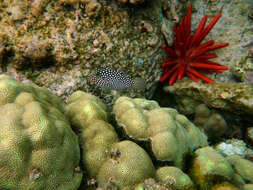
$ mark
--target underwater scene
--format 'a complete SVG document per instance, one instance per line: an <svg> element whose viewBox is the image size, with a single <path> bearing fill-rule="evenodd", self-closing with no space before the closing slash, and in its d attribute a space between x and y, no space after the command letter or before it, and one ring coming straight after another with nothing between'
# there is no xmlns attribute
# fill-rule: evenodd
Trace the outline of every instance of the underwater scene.
<svg viewBox="0 0 253 190"><path fill-rule="evenodd" d="M0 190L253 190L253 0L0 0Z"/></svg>

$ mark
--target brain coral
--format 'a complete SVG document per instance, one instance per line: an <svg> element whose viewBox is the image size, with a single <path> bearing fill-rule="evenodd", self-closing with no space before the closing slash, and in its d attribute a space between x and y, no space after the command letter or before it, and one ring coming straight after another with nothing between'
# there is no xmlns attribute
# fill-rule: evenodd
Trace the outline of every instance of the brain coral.
<svg viewBox="0 0 253 190"><path fill-rule="evenodd" d="M0 75L0 166L0 189L13 189L26 190L30 189L43 190L61 189L68 190L75 190L79 187L82 177L79 166L80 152L77 137L71 129L69 124L62 112L64 104L57 97L45 90L34 85L24 84L18 82L5 75Z"/></svg>

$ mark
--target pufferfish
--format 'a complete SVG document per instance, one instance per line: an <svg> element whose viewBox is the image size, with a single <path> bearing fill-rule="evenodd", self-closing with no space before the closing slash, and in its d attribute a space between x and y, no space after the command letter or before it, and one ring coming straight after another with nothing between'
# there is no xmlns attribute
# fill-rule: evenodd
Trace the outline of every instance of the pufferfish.
<svg viewBox="0 0 253 190"><path fill-rule="evenodd" d="M133 79L130 77L124 74L123 73L107 67L108 68L98 69L95 74L89 77L89 81L94 84L103 88L114 90L120 90L128 88L132 88L143 91L145 88L145 83L144 79L141 78L137 78Z"/></svg>

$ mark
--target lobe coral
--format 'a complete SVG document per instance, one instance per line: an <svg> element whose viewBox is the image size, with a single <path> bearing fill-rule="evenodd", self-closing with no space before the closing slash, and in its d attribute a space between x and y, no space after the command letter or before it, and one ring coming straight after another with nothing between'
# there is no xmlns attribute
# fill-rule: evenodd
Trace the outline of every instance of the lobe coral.
<svg viewBox="0 0 253 190"><path fill-rule="evenodd" d="M214 44L214 40L210 40L201 44L203 40L214 26L221 16L223 14L218 13L210 22L207 26L205 26L208 17L207 15L203 17L194 34L191 34L191 19L192 7L193 6L189 5L187 13L183 20L180 21L179 25L174 27L175 36L173 40L173 47L166 47L164 44L162 47L168 55L165 62L162 63L163 73L160 82L164 82L169 77L169 85L173 85L176 80L180 80L185 75L197 82L200 78L203 82L210 83L214 83L213 80L201 74L202 71L207 73L214 72L220 73L224 70L228 70L228 67L220 65L219 63L208 60L210 59L218 57L216 53L210 53L210 51L228 46L230 44L226 43Z"/></svg>

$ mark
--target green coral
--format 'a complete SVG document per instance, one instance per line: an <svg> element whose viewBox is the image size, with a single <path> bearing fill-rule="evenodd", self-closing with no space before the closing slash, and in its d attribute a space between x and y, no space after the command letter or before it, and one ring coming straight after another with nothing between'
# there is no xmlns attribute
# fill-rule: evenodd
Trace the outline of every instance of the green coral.
<svg viewBox="0 0 253 190"><path fill-rule="evenodd" d="M244 186L243 184L242 190L252 190L253 188L253 184L245 184Z"/></svg>
<svg viewBox="0 0 253 190"><path fill-rule="evenodd" d="M171 108L161 108L155 101L151 101L144 99L138 99L140 98L133 99L126 97L121 97L117 99L113 108L113 113L115 114L118 125L123 127L126 134L130 137L136 140L142 140L150 142L150 145L153 153L157 160L168 161L172 161L176 166L183 167L183 157L187 154L191 152L195 149L199 147L206 146L207 144L206 136L196 127L184 116L180 114L178 114L176 110Z"/></svg>
<svg viewBox="0 0 253 190"><path fill-rule="evenodd" d="M194 189L194 185L192 181L188 175L183 172L183 171L178 168L171 166L160 167L156 172L156 179L159 181L164 181L162 182L170 181L174 187L178 190L192 190Z"/></svg>
<svg viewBox="0 0 253 190"><path fill-rule="evenodd" d="M227 157L227 159L231 165L232 165L235 171L235 173L239 174L245 181L250 181L248 182L253 183L253 164L252 162L241 157L237 155L233 155L235 156L231 156Z"/></svg>
<svg viewBox="0 0 253 190"><path fill-rule="evenodd" d="M103 185L107 183L109 178L121 189L131 189L134 185L139 183L150 177L154 177L155 173L155 168L148 154L139 146L135 142L125 140L114 144L111 148L111 152L117 153L112 155L112 157L107 159L103 164L99 171L97 179L100 185Z"/></svg>
<svg viewBox="0 0 253 190"><path fill-rule="evenodd" d="M78 91L71 95L65 110L65 112L69 117L71 122L76 130L80 131L79 136L81 145L83 152L82 160L83 164L87 170L87 174L88 178L97 178L99 186L106 186L106 184L113 182L116 186L121 188L126 187L132 187L133 185L142 181L147 177L154 177L155 170L151 160L148 155L143 149L133 142L129 141L119 141L118 137L113 127L108 122L108 115L106 111L106 107L100 99L90 94Z"/></svg>
<svg viewBox="0 0 253 190"><path fill-rule="evenodd" d="M106 107L100 99L90 94L81 91L77 91L71 95L68 101L65 111L66 115L69 117L74 129L80 132L79 134L80 144L81 144L83 157L82 162L86 168L89 177L96 177L102 164L109 155L109 149L113 143L118 142L118 138L116 133L113 128L107 121L108 119L108 115L106 111Z"/></svg>
<svg viewBox="0 0 253 190"><path fill-rule="evenodd" d="M67 119L63 114L64 103L57 97L46 90L30 84L22 84L5 75L0 75L0 127L1 125L0 136L0 188L7 189L13 189L26 190L31 189L42 190L46 189L50 190L57 189L73 190L78 189L81 182L82 176L79 166L80 152L77 137L71 129Z"/></svg>
<svg viewBox="0 0 253 190"><path fill-rule="evenodd" d="M210 189L213 185L217 183L217 181L231 180L233 175L234 171L232 167L228 161L220 154L210 147L205 147L197 150L195 152L193 163L190 170L190 174L191 178L200 188L201 189Z"/></svg>
<svg viewBox="0 0 253 190"><path fill-rule="evenodd" d="M228 182L222 182L222 183L214 185L211 189L212 190L238 190L240 189Z"/></svg>
<svg viewBox="0 0 253 190"><path fill-rule="evenodd" d="M98 98L97 97L87 93L85 93L81 91L77 91L71 95L68 100L65 110L66 115L68 116L76 130L80 130L81 131L86 128L88 127L89 123L91 123L95 120L99 120L106 121L108 120L108 115L106 111L106 107L104 103Z"/></svg>

